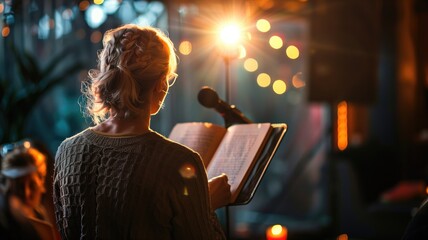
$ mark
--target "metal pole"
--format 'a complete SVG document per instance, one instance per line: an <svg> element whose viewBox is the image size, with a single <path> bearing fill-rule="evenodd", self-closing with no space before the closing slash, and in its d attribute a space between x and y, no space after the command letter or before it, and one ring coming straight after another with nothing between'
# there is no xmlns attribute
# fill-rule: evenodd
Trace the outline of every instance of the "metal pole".
<svg viewBox="0 0 428 240"><path fill-rule="evenodd" d="M225 101L228 103L230 103L231 91L230 71L230 61L229 57L226 56L224 59L225 65L225 92L226 96L225 97Z"/></svg>
<svg viewBox="0 0 428 240"><path fill-rule="evenodd" d="M224 58L225 66L225 101L230 104L231 87L230 78L230 61L229 57L225 56ZM225 231L226 239L229 240L230 238L230 223L229 206L225 206Z"/></svg>

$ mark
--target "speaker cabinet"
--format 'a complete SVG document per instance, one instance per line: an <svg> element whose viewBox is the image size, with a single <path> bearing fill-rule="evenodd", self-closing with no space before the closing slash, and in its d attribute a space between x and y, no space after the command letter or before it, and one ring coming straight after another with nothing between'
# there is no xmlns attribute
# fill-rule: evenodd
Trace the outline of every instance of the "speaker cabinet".
<svg viewBox="0 0 428 240"><path fill-rule="evenodd" d="M308 99L313 102L329 102L333 103L345 100L352 103L370 104L375 101L378 78L379 33L381 14L380 1L376 0L314 0L312 4L310 16L309 67L309 75L308 84L309 90Z"/></svg>

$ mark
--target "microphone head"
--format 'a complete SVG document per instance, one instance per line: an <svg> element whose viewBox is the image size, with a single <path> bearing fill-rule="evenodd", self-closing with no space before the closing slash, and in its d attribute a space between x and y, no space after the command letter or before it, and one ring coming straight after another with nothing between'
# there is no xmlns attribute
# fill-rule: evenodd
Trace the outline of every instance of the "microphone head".
<svg viewBox="0 0 428 240"><path fill-rule="evenodd" d="M204 106L208 108L214 108L219 102L219 97L216 91L209 87L205 86L203 87L202 87L198 94L198 101Z"/></svg>

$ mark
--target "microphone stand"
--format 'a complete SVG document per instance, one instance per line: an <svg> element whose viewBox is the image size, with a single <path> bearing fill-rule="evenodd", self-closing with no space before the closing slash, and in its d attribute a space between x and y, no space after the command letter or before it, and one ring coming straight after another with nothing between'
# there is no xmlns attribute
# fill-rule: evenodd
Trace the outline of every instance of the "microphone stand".
<svg viewBox="0 0 428 240"><path fill-rule="evenodd" d="M225 101L229 103L230 103L230 97L231 93L230 84L231 86L230 79L230 58L226 55L225 57L224 55L225 71L225 94L226 92ZM230 220L229 207L227 204L225 207L225 225L226 239L230 240ZM229 123L225 120L225 124L227 128L229 124Z"/></svg>
<svg viewBox="0 0 428 240"><path fill-rule="evenodd" d="M230 103L231 90L230 73L230 58L227 56L224 57L225 67L225 94L226 92L225 101L229 103Z"/></svg>
<svg viewBox="0 0 428 240"><path fill-rule="evenodd" d="M231 91L230 70L230 63L232 59L237 57L238 55L238 51L237 49L227 48L226 52L223 53L223 58L225 65L225 101L229 103L230 103ZM226 223L225 221L226 229L226 238L230 240L230 235L229 210L229 206L225 206L225 211ZM233 120L230 120L225 118L225 126L226 128L233 124Z"/></svg>

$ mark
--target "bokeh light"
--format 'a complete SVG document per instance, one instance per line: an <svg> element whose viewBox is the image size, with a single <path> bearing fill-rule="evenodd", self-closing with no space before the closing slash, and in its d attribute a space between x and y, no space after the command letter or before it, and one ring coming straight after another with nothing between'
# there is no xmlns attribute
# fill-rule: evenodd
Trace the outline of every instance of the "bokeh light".
<svg viewBox="0 0 428 240"><path fill-rule="evenodd" d="M271 82L271 78L268 74L264 73L260 73L257 77L257 83L259 86L264 88L269 86Z"/></svg>
<svg viewBox="0 0 428 240"><path fill-rule="evenodd" d="M93 0L94 4L100 5L104 3L104 0Z"/></svg>
<svg viewBox="0 0 428 240"><path fill-rule="evenodd" d="M151 26L155 25L157 18L154 12L148 12L138 16L135 20L134 20L131 22L140 26Z"/></svg>
<svg viewBox="0 0 428 240"><path fill-rule="evenodd" d="M3 13L4 9L4 4L2 3L0 3L0 13Z"/></svg>
<svg viewBox="0 0 428 240"><path fill-rule="evenodd" d="M120 6L120 4L118 0L105 0L103 5L102 6L104 10L107 14L113 14L117 11Z"/></svg>
<svg viewBox="0 0 428 240"><path fill-rule="evenodd" d="M151 12L156 13L154 14L160 15L165 9L165 8L164 4L160 1L150 1L150 4L149 2L148 6Z"/></svg>
<svg viewBox="0 0 428 240"><path fill-rule="evenodd" d="M246 54L246 49L243 45L239 45L238 49L239 55L238 54L238 59L242 59L246 57L247 53Z"/></svg>
<svg viewBox="0 0 428 240"><path fill-rule="evenodd" d="M102 38L102 33L99 31L95 31L91 34L90 38L91 42L95 44L100 42Z"/></svg>
<svg viewBox="0 0 428 240"><path fill-rule="evenodd" d="M23 145L26 149L29 149L31 146L31 142L29 141L25 141L24 140Z"/></svg>
<svg viewBox="0 0 428 240"><path fill-rule="evenodd" d="M74 15L73 11L69 8L65 9L62 13L62 18L66 20L69 20L73 19Z"/></svg>
<svg viewBox="0 0 428 240"><path fill-rule="evenodd" d="M149 3L147 2L149 1L143 1L140 0L136 1L132 1L133 4L132 4L136 11L140 13L145 12L147 11ZM116 0L119 1L123 1L121 0Z"/></svg>
<svg viewBox="0 0 428 240"><path fill-rule="evenodd" d="M348 240L348 235L346 234L340 234L337 238L337 240Z"/></svg>
<svg viewBox="0 0 428 240"><path fill-rule="evenodd" d="M187 163L183 165L179 170L180 175L184 178L188 179L192 178L196 176L196 171L194 166L188 163Z"/></svg>
<svg viewBox="0 0 428 240"><path fill-rule="evenodd" d="M298 48L296 46L292 45L291 45L287 47L286 51L286 55L291 59L296 59L298 58L300 53Z"/></svg>
<svg viewBox="0 0 428 240"><path fill-rule="evenodd" d="M7 25L3 27L2 30L2 37L6 37L10 34L10 30L9 25L8 27Z"/></svg>
<svg viewBox="0 0 428 240"><path fill-rule="evenodd" d="M189 55L192 51L192 45L190 41L185 41L187 40L183 41L179 44L179 48L178 48L180 53L184 55Z"/></svg>
<svg viewBox="0 0 428 240"><path fill-rule="evenodd" d="M49 17L48 15L44 15L44 16L40 18L38 25L38 38L41 39L46 39L48 38L50 29L49 24Z"/></svg>
<svg viewBox="0 0 428 240"><path fill-rule="evenodd" d="M86 1L81 1L79 4L79 8L82 12L83 11L87 10L90 5L89 1L88 1L84 0Z"/></svg>
<svg viewBox="0 0 428 240"><path fill-rule="evenodd" d="M249 72L253 72L257 70L258 68L258 64L257 60L256 60L252 58L249 58L244 61L244 66L245 70L247 70Z"/></svg>
<svg viewBox="0 0 428 240"><path fill-rule="evenodd" d="M288 232L287 228L282 226L278 224L277 224L268 228L266 232L266 238L269 240L274 240L272 239L281 240L286 240L287 238Z"/></svg>
<svg viewBox="0 0 428 240"><path fill-rule="evenodd" d="M273 234L274 235L278 235L283 231L283 227L280 225L274 225L271 230L271 231Z"/></svg>
<svg viewBox="0 0 428 240"><path fill-rule="evenodd" d="M124 22L132 22L137 18L139 14L136 13L134 6L136 6L132 4L132 1L122 1L118 10L117 14L123 23Z"/></svg>
<svg viewBox="0 0 428 240"><path fill-rule="evenodd" d="M278 36L275 35L273 36L269 39L269 43L272 48L276 49L280 49L283 45L283 40Z"/></svg>
<svg viewBox="0 0 428 240"><path fill-rule="evenodd" d="M282 80L278 79L280 80L275 80L272 87L273 87L273 91L277 94L280 95L286 92L286 83Z"/></svg>
<svg viewBox="0 0 428 240"><path fill-rule="evenodd" d="M96 29L97 28L106 21L107 17L106 13L103 10L99 5L90 5L85 13L85 19L90 28Z"/></svg>
<svg viewBox="0 0 428 240"><path fill-rule="evenodd" d="M304 80L302 78L302 72L299 72L295 74L292 78L292 85L296 88L301 88L305 86L306 84Z"/></svg>
<svg viewBox="0 0 428 240"><path fill-rule="evenodd" d="M271 28L270 22L268 20L264 19L259 19L256 23L256 28L261 32L268 32Z"/></svg>

